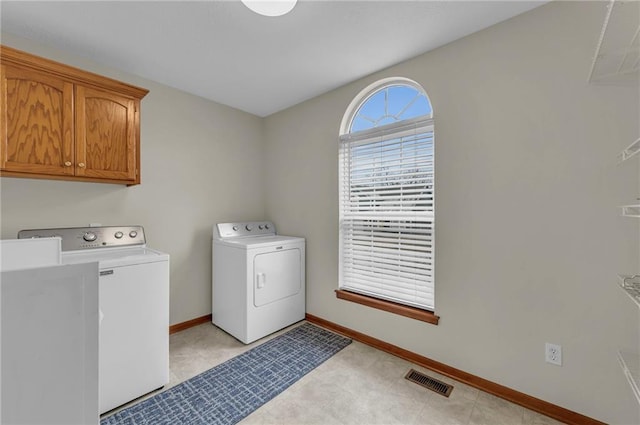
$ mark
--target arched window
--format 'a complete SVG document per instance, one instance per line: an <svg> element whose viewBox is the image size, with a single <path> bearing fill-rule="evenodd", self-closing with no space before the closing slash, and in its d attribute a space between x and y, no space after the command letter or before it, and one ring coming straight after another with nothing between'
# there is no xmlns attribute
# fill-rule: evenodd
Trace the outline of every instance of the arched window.
<svg viewBox="0 0 640 425"><path fill-rule="evenodd" d="M402 78L390 78L375 83L363 90L352 102L345 113L340 129L339 170L340 248L340 290L346 291L431 311L435 308L434 291L434 138L433 109L426 92L414 81Z"/></svg>

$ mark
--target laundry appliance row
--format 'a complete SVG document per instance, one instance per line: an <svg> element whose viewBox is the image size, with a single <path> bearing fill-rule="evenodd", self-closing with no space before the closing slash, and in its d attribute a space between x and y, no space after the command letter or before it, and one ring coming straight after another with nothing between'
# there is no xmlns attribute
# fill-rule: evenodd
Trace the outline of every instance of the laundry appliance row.
<svg viewBox="0 0 640 425"><path fill-rule="evenodd" d="M169 255L147 246L144 227L135 225L33 229L18 232L18 239L2 241L0 269L8 285L9 277L19 288L23 280L42 275L45 266L82 267L76 271L78 284L69 289L78 295L62 301L76 304L64 309L79 316L68 323L79 323L73 337L82 353L75 369L71 364L67 370L78 370L66 388L75 388L78 395L76 406L60 412L61 417L82 417L79 423L91 423L96 416L169 384ZM219 223L213 226L212 289L212 323L243 343L248 344L304 319L305 315L305 238L277 234L275 225L269 221ZM23 397L17 396L10 400L15 410L3 409L2 416L24 417L29 415L28 408L19 403ZM3 345L2 361L21 358L18 351L9 353ZM8 387L4 382L0 402L9 400ZM0 310L3 318L9 314L20 315L20 309ZM28 275L14 279L14 269L24 270ZM56 304L50 303L46 314L53 315ZM19 291L21 296L33 297L34 291ZM35 408L30 415L36 422L41 421ZM43 374L33 373L35 380L41 379ZM47 296L42 292L40 297L46 305ZM23 356L26 371L30 360ZM44 248L36 255L35 246ZM63 319L69 321L70 315L66 314ZM85 397L99 399L92 402Z"/></svg>

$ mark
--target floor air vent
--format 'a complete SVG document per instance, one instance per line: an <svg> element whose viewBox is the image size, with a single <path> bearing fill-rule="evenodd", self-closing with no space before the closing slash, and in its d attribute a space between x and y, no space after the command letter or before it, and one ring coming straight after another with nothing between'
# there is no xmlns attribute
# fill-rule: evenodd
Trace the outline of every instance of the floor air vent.
<svg viewBox="0 0 640 425"><path fill-rule="evenodd" d="M448 398L453 389L453 386L451 385L430 377L413 369L411 369L404 378L408 380L422 386L435 392Z"/></svg>

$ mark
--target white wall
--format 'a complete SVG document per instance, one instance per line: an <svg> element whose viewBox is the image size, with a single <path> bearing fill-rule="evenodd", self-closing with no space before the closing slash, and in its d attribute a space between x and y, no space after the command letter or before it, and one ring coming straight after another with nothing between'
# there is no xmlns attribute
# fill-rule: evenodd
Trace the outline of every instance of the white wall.
<svg viewBox="0 0 640 425"><path fill-rule="evenodd" d="M145 227L148 246L171 254L171 323L178 323L211 313L211 235L213 223L225 221L263 219L264 199L261 191L263 122L260 118L171 88L99 65L9 34L1 34L3 44L151 90L141 104L141 184L133 187L110 184L7 178L0 179L1 221L1 238L15 238L19 229L34 228L83 226L97 222L106 225L140 224Z"/></svg>
<svg viewBox="0 0 640 425"><path fill-rule="evenodd" d="M640 412L615 358L619 347L639 349L639 309L616 286L616 273L639 271L638 221L620 217L617 207L638 197L638 162L617 166L616 154L638 137L639 99L638 88L593 86L586 82L605 13L605 2L555 2L266 118L266 214L284 233L307 237L307 312L569 409L610 423L640 423ZM436 313L442 317L437 327L335 298L338 275L337 135L341 119L352 98L372 82L390 76L409 77L423 85L434 105L436 128ZM544 342L562 344L564 365L559 367L544 363Z"/></svg>

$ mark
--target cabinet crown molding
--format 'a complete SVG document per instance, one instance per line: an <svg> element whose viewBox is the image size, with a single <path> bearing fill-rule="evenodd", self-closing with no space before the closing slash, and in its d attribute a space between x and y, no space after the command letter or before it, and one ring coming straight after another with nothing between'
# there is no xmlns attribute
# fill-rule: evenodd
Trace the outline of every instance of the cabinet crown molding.
<svg viewBox="0 0 640 425"><path fill-rule="evenodd" d="M0 45L0 63L19 65L22 67L28 67L38 71L43 71L72 82L118 92L136 99L142 99L149 91L146 89L128 84L106 77L86 71L45 58L39 57L26 52L3 45Z"/></svg>

